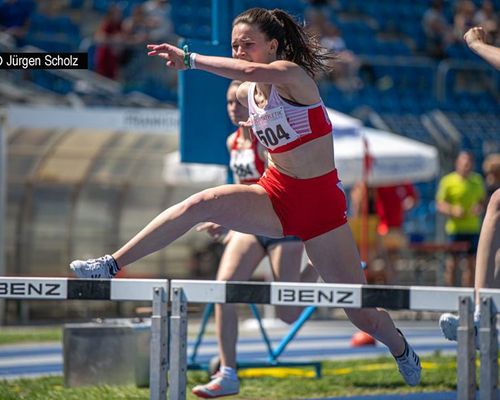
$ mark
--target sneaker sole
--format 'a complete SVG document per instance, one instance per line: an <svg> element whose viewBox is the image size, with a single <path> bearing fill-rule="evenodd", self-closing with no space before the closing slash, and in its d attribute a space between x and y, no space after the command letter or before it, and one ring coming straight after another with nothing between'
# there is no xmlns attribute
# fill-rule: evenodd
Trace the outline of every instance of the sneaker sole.
<svg viewBox="0 0 500 400"><path fill-rule="evenodd" d="M213 396L209 394L192 390L192 394L193 394L198 397L203 398L209 398L207 399L214 398L225 397L229 396L233 396L239 394L239 392L232 393L219 395L215 395Z"/></svg>

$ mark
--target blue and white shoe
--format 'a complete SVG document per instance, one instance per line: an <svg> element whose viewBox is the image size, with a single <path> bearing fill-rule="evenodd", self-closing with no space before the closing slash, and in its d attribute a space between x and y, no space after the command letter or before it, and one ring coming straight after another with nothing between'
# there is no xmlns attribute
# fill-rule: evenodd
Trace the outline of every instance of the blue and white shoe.
<svg viewBox="0 0 500 400"><path fill-rule="evenodd" d="M119 270L119 268L116 262L113 257L109 255L104 256L96 259L82 260L75 260L70 263L70 268L73 272L78 278L97 279L110 279L114 277Z"/></svg>
<svg viewBox="0 0 500 400"><path fill-rule="evenodd" d="M237 395L239 392L239 379L232 379L225 376L219 372L212 376L210 382L204 385L200 385L196 386L192 389L192 393L196 396L202 398L215 398L227 396Z"/></svg>
<svg viewBox="0 0 500 400"><path fill-rule="evenodd" d="M415 386L419 384L421 377L421 368L420 360L418 356L410 345L409 345L401 331L398 328L397 330L402 337L405 343L405 349L402 355L398 357L394 357L397 363L399 371L406 383L411 386Z"/></svg>
<svg viewBox="0 0 500 400"><path fill-rule="evenodd" d="M457 341L457 332L459 324L459 317L453 314L449 313L445 313L440 316L439 325L443 334L445 338L451 341Z"/></svg>
<svg viewBox="0 0 500 400"><path fill-rule="evenodd" d="M443 334L445 338L451 341L457 341L458 339L457 333L459 325L459 316L449 313L445 313L441 315L439 321L439 325ZM478 330L479 332L479 320L474 319L474 332L476 350L480 348Z"/></svg>

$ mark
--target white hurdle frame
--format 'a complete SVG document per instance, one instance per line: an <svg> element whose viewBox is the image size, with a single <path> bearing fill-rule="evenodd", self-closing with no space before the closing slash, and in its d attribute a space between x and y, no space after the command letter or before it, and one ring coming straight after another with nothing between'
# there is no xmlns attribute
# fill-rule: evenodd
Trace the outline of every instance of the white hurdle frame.
<svg viewBox="0 0 500 400"><path fill-rule="evenodd" d="M167 347L168 335L168 297L169 285L168 280L144 279L115 279L111 280L99 279L47 278L18 277L0 277L0 299L35 300L100 300L123 301L151 301L153 306L151 321L150 366L150 400L165 400L167 395L167 383L168 361Z"/></svg>
<svg viewBox="0 0 500 400"><path fill-rule="evenodd" d="M188 302L201 303L254 303L280 305L311 306L343 308L383 307L389 309L406 309L418 311L459 311L461 318L458 339L457 370L457 400L472 400L476 398L475 375L475 360L473 310L474 289L468 288L433 287L417 286L388 286L333 284L310 284L275 282L271 283L171 280L171 299L172 303L171 322L172 332L170 346L170 400L185 400L187 361L187 329L187 316L185 312ZM481 400L497 400L493 391L490 397L481 397Z"/></svg>
<svg viewBox="0 0 500 400"><path fill-rule="evenodd" d="M480 307L480 325L479 329L480 351L480 400L485 400L496 399L498 395L498 342L497 319L497 314L500 310L500 289L479 289Z"/></svg>

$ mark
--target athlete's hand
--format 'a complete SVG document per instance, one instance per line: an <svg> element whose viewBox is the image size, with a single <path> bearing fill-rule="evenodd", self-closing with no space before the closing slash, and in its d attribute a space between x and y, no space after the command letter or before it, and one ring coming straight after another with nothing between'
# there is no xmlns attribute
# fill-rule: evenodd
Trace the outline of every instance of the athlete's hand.
<svg viewBox="0 0 500 400"><path fill-rule="evenodd" d="M226 228L221 226L221 225L210 222L200 223L196 228L196 232L201 232L205 231L216 240L220 241L225 234L227 234L229 230Z"/></svg>
<svg viewBox="0 0 500 400"><path fill-rule="evenodd" d="M467 44L469 48L474 49L474 47L478 45L478 44L485 43L486 36L485 32L482 27L473 27L466 32L464 36L464 39Z"/></svg>
<svg viewBox="0 0 500 400"><path fill-rule="evenodd" d="M239 121L238 123L240 127L252 128L252 118L250 117L245 121Z"/></svg>
<svg viewBox="0 0 500 400"><path fill-rule="evenodd" d="M158 56L166 60L166 65L171 68L178 70L183 70L188 69L184 63L184 51L178 47L165 43L161 44L147 44L148 56Z"/></svg>

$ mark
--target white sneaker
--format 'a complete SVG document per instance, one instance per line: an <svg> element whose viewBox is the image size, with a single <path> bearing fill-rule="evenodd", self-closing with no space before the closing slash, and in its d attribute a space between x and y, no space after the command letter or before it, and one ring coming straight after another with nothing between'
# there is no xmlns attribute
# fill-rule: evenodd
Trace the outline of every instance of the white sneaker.
<svg viewBox="0 0 500 400"><path fill-rule="evenodd" d="M192 393L198 397L203 398L216 398L225 396L236 395L239 393L239 379L232 379L224 376L221 372L218 372L210 378L213 378L210 382L204 385L200 385L196 386L192 389Z"/></svg>
<svg viewBox="0 0 500 400"><path fill-rule="evenodd" d="M119 270L119 269L113 257L109 255L104 256L96 259L82 260L75 260L70 264L70 268L73 272L78 278L105 279L112 279Z"/></svg>
<svg viewBox="0 0 500 400"><path fill-rule="evenodd" d="M420 360L418 356L410 345L409 345L401 331L397 329L403 338L405 345L405 349L404 354L398 357L394 357L397 363L399 371L406 383L411 386L415 386L419 384L421 377L421 367Z"/></svg>
<svg viewBox="0 0 500 400"><path fill-rule="evenodd" d="M439 321L439 325L445 338L451 341L458 341L457 333L459 325L459 316L449 313L445 313L441 315ZM475 346L479 351L479 338L478 334L479 324L479 320L474 320L474 328Z"/></svg>

